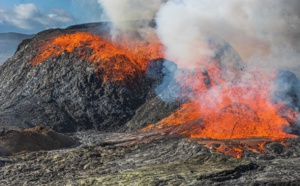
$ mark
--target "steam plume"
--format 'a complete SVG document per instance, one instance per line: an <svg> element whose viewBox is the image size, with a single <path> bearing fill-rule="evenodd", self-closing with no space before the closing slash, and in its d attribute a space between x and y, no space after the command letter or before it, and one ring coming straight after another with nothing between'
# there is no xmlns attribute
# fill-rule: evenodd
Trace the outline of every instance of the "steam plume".
<svg viewBox="0 0 300 186"><path fill-rule="evenodd" d="M157 26L157 32L166 49L166 53L168 58L177 62L180 66L189 67L204 65L207 60L200 60L210 56L213 52L208 45L208 41L212 38L219 38L230 43L239 54L245 62L253 64L256 66L289 67L296 67L299 58L300 20L299 12L300 4L299 0L256 0L252 1L230 0L225 1L213 0L170 0L162 6L156 16Z"/></svg>
<svg viewBox="0 0 300 186"><path fill-rule="evenodd" d="M166 58L176 63L179 68L185 68L190 69L197 68L201 68L205 69L209 64L211 58L215 58L219 52L223 50L220 62L224 67L228 82L237 76L240 76L240 81L243 85L243 79L247 79L247 73L240 75L237 69L243 68L243 61L248 68L255 67L275 69L287 69L298 74L300 73L299 63L300 55L300 0L254 0L250 1L242 0L154 0L150 1L140 0L97 0L104 8L107 18L113 22L113 27L112 32L114 36L117 32L126 33L130 30L138 31L139 34L144 33L142 28L147 28L149 21L142 21L142 25L127 21L134 20L146 19L150 20L155 18L156 24L156 32L165 48L165 52ZM179 71L175 72L171 70L170 63L165 63L167 74L165 80L162 85L158 87L160 94L172 79L168 74L172 76L178 76ZM288 87L282 92L283 98L292 87L298 87L293 89L300 95L299 86L283 86L290 78L284 78L273 88L284 87ZM174 86L175 90L172 89L168 92L178 92L178 87ZM285 72L279 76L285 76ZM216 97L222 97L222 95L216 95ZM179 74L179 76L184 76L184 74ZM252 82L254 87L256 82ZM164 95L172 95L167 93Z"/></svg>
<svg viewBox="0 0 300 186"><path fill-rule="evenodd" d="M105 13L106 13L102 19L111 21L113 23L111 31L113 38L119 34L126 34L136 32L141 35L145 34L145 29L147 29L154 18L161 5L165 0L153 0L149 1L139 0L98 0L98 1L104 9Z"/></svg>

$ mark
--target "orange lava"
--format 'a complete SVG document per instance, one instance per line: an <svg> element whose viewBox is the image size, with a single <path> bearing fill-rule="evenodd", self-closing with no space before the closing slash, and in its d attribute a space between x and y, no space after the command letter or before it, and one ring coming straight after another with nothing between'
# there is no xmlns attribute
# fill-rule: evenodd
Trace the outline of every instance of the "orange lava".
<svg viewBox="0 0 300 186"><path fill-rule="evenodd" d="M162 45L158 42L157 38L152 39L152 44L147 44L135 39L130 40L123 39L119 39L117 43L114 43L107 41L100 37L89 33L79 32L75 33L70 33L61 35L51 39L44 43L40 43L38 54L31 64L36 65L52 57L58 57L64 52L75 54L82 59L86 59L91 63L92 63L102 77L104 82L111 81L122 81L128 78L132 78L143 73L147 70L147 62L153 59L162 58Z"/></svg>
<svg viewBox="0 0 300 186"><path fill-rule="evenodd" d="M180 134L196 140L205 146L224 153L238 158L242 157L243 151L248 149L254 152L265 153L264 146L267 141L277 141L281 142L289 138L293 138L297 136L285 133L285 128L295 123L298 117L298 113L286 107L284 103L274 103L270 101L270 97L275 76L273 72L262 70L258 70L244 73L239 77L229 82L223 79L223 72L216 62L212 62L210 66L206 69L208 77L202 70L198 69L176 76L182 90L182 96L190 100L182 105L178 110L156 124L152 124L141 131L147 131L168 134ZM137 78L146 72L150 60L159 58L163 58L162 51L162 46L156 37L146 40L152 43L146 43L137 39L131 39L119 38L116 43L108 41L98 36L88 33L79 32L64 34L39 44L37 55L31 64L37 65L50 58L60 56L65 52L70 53L90 62L98 71L104 82L117 82L126 80L132 78ZM225 142L219 142L219 146L215 147L211 140L220 140ZM257 138L265 140L244 140L247 139L257 139Z"/></svg>
<svg viewBox="0 0 300 186"><path fill-rule="evenodd" d="M181 108L166 118L155 124L150 125L142 130L145 131L154 131L158 133L176 133L184 135L194 139L204 139L223 140L244 139L263 138L268 140L277 141L296 137L295 135L284 133L284 128L289 126L298 120L298 114L289 108L285 107L283 103L273 103L270 99L272 84L274 81L274 73L260 70L245 73L243 77L231 82L226 82L222 78L222 72L214 61L207 71L210 77L210 85L203 84L203 79L208 78L203 75L201 70L194 70L193 72L180 77L181 87L183 90L183 96L187 96L190 101L182 105ZM245 142L232 144L224 143L219 147L213 149L240 158L244 149L248 149L254 152L266 152L263 148L265 143L260 141L255 144L250 145ZM201 144L210 147L211 144L199 140Z"/></svg>
<svg viewBox="0 0 300 186"><path fill-rule="evenodd" d="M199 143L213 150L219 151L237 158L241 158L243 154L244 149L248 149L256 153L266 154L268 152L264 149L264 145L271 141L269 139L259 138L250 138L252 139L248 139L228 140L216 140L212 141L206 140L198 140L198 144Z"/></svg>

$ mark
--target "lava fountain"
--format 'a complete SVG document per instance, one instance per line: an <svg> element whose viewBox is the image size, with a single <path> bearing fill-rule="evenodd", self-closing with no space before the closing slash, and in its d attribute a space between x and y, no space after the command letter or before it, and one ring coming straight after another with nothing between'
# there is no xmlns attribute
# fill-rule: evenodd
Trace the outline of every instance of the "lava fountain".
<svg viewBox="0 0 300 186"><path fill-rule="evenodd" d="M244 150L248 149L254 152L266 153L263 148L267 141L276 141L283 142L285 139L298 137L296 135L288 134L284 131L297 123L298 113L290 108L286 107L284 102L273 103L270 99L272 88L276 75L275 71L269 71L260 69L244 72L242 76L229 82L222 78L224 73L217 61L213 61L205 71L195 69L181 76L177 76L177 81L182 90L181 94L189 100L181 106L178 110L159 122L155 124L150 125L142 130L143 132L148 131L164 134L180 134L196 140L205 146L235 157L240 158Z"/></svg>

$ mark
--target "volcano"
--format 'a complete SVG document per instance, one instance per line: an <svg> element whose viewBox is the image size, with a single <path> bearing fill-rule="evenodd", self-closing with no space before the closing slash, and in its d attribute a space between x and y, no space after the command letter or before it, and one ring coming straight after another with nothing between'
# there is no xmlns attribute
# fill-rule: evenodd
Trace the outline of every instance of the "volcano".
<svg viewBox="0 0 300 186"><path fill-rule="evenodd" d="M23 40L15 54L0 67L0 125L3 129L3 139L13 139L9 134L22 134L18 130L25 131L29 146L36 146L35 140L29 132L31 127L53 130L69 136L72 146L66 149L52 150L45 148L19 152L13 156L2 156L0 160L0 183L9 185L24 182L35 185L46 184L103 184L110 185L123 184L127 185L139 183L153 185L199 185L266 184L294 184L300 181L297 164L300 154L298 134L298 96L299 80L295 74L286 70L248 69L231 46L226 41L216 47L216 54L209 61L209 66L190 69L181 68L175 61L168 60L164 53L164 48L154 32L146 37L135 34L112 39L106 22L71 26L65 29L50 29L39 33L29 40ZM55 133L42 145L47 147L59 135ZM228 53L237 55L228 62ZM17 172L17 178L13 177L12 172ZM284 88L277 88L285 84Z"/></svg>
<svg viewBox="0 0 300 186"><path fill-rule="evenodd" d="M71 27L64 30L55 29L42 32L36 35L32 40L21 43L16 54L1 67L1 112L1 126L10 129L25 128L40 124L60 132L72 132L83 129L98 129L104 131L115 131L132 118L136 109L145 103L146 98L150 99L151 89L161 80L148 77L146 73L147 68L157 69L162 68L162 61L158 53L151 52L151 46L143 51L138 48L122 48L106 41L97 35L103 34L103 38L108 37L108 30L103 29L100 25L91 24L77 28ZM92 34L93 29L99 33ZM122 78L127 79L122 82Z"/></svg>

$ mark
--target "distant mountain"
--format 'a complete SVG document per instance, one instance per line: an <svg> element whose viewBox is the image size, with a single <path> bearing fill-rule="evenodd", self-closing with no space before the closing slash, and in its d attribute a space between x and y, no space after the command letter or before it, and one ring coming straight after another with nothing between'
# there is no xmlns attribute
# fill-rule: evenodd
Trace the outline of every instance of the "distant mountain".
<svg viewBox="0 0 300 186"><path fill-rule="evenodd" d="M0 33L0 65L2 65L7 59L13 55L18 47L18 46L24 39L28 39L33 37L33 35L29 35L17 33L13 33L11 32L9 33Z"/></svg>

